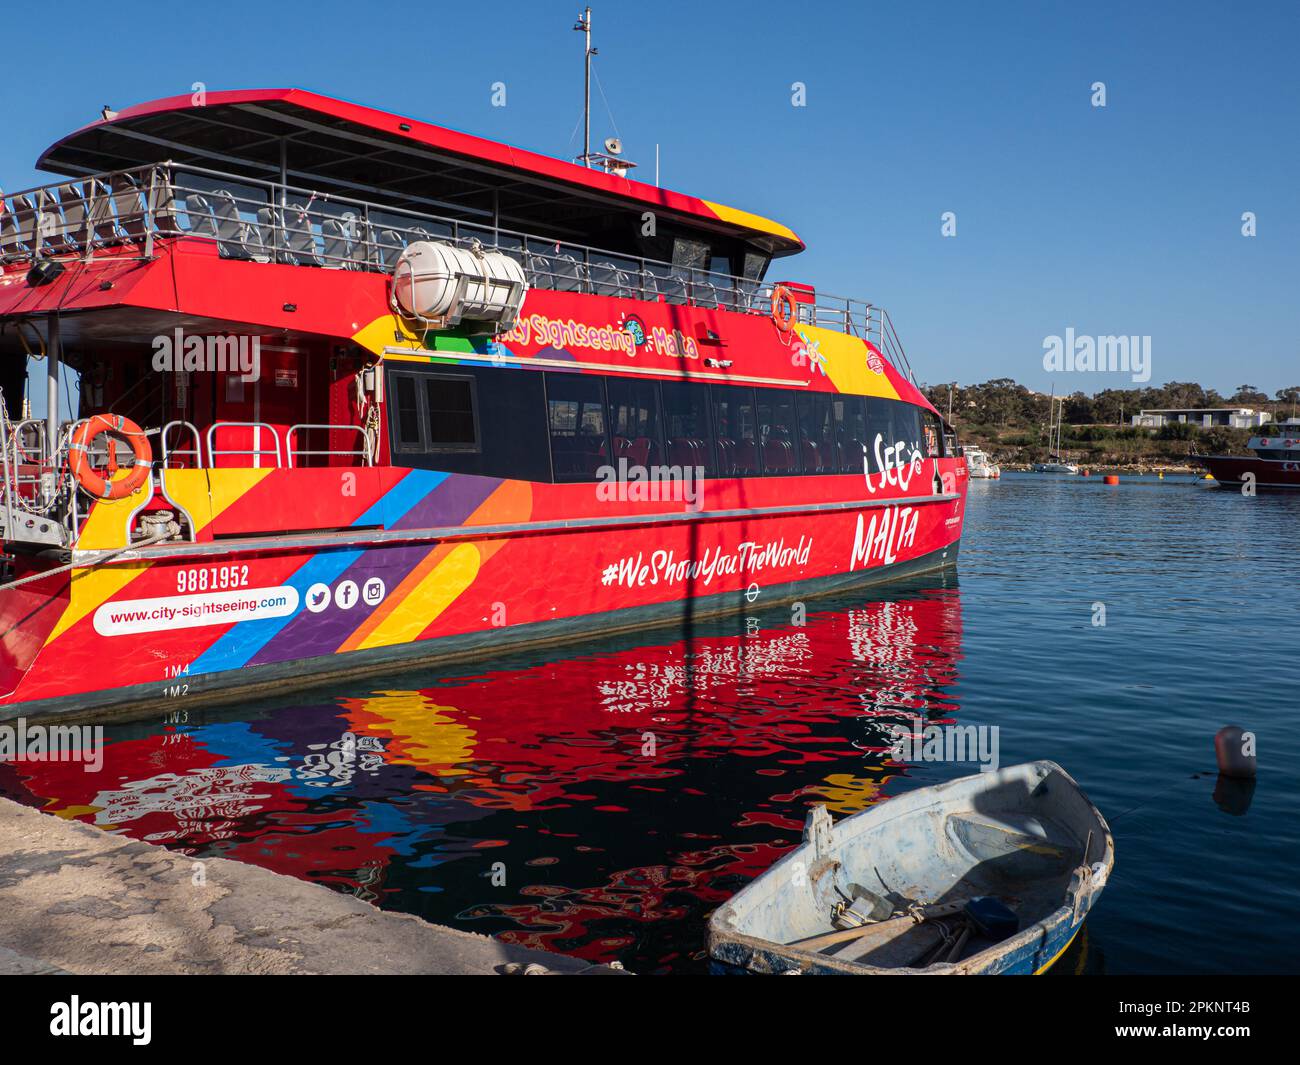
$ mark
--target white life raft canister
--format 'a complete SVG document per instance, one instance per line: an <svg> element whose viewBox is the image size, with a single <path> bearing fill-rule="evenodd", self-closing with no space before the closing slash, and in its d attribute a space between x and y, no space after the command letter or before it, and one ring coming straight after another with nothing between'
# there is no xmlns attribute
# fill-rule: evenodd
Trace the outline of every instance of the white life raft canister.
<svg viewBox="0 0 1300 1065"><path fill-rule="evenodd" d="M438 319L450 326L464 322L482 325L487 332L502 332L512 327L522 305L528 286L522 266L503 252L458 247L448 243L420 241L408 245L398 258L393 278L393 298L404 315L424 319Z"/></svg>

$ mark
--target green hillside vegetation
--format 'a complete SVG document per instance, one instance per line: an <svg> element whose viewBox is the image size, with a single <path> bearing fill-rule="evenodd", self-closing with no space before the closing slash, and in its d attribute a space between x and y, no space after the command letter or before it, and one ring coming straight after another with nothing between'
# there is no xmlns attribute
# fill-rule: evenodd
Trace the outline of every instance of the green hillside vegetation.
<svg viewBox="0 0 1300 1065"><path fill-rule="evenodd" d="M1063 418L1062 454L1073 461L1094 466L1185 466L1189 453L1248 453L1246 446L1252 432L1224 427L1203 428L1190 424L1170 424L1156 430L1131 426L1131 416L1142 409L1224 407L1245 407L1268 412L1275 421L1296 415L1300 407L1300 385L1280 390L1272 397L1250 385L1242 385L1229 397L1194 383L1172 382L1160 387L1104 390L1093 395L1078 392L1056 399ZM925 394L946 418L948 413L962 443L979 445L996 461L1009 464L1038 462L1047 459L1051 399L1006 378L968 386L943 384L922 387Z"/></svg>

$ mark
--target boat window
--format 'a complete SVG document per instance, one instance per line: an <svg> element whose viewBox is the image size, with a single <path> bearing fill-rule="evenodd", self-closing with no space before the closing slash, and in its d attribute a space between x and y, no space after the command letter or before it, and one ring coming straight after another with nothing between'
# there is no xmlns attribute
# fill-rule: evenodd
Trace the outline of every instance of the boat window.
<svg viewBox="0 0 1300 1065"><path fill-rule="evenodd" d="M927 456L934 458L943 457L945 453L943 428L939 418L933 412L925 411L922 415L924 438L924 446Z"/></svg>
<svg viewBox="0 0 1300 1065"><path fill-rule="evenodd" d="M874 442L878 433L881 438L881 448L887 448L897 444L904 443L917 447L922 446L921 420L921 408L900 401L871 397L867 399L868 421L868 450L874 452Z"/></svg>
<svg viewBox="0 0 1300 1065"><path fill-rule="evenodd" d="M661 464L663 452L660 436L656 385L654 381L612 377L607 382L609 405L609 420L615 461L624 457L629 464L644 467Z"/></svg>
<svg viewBox="0 0 1300 1065"><path fill-rule="evenodd" d="M604 383L602 377L577 373L548 373L546 377L549 434L554 475L557 482L596 481L600 467L610 464L604 398Z"/></svg>
<svg viewBox="0 0 1300 1065"><path fill-rule="evenodd" d="M752 389L729 386L712 386L711 391L713 419L717 456L719 475L753 475L759 472L757 433Z"/></svg>
<svg viewBox="0 0 1300 1065"><path fill-rule="evenodd" d="M429 451L478 447L478 438L475 415L474 382L471 378L449 377L426 375L425 381L426 414Z"/></svg>
<svg viewBox="0 0 1300 1065"><path fill-rule="evenodd" d="M746 280L761 281L766 271L769 261L769 257L761 253L749 251L744 254L744 271L743 275Z"/></svg>
<svg viewBox="0 0 1300 1065"><path fill-rule="evenodd" d="M386 395L394 466L541 482L553 481L550 450L547 444L547 413L543 374L496 367L459 366L454 368L408 364L402 370L388 369ZM473 416L466 417L466 399Z"/></svg>
<svg viewBox="0 0 1300 1065"><path fill-rule="evenodd" d="M866 415L865 435L863 439L866 449L867 472L880 473L882 452L893 443L893 432L890 401L882 398L869 397L865 399Z"/></svg>
<svg viewBox="0 0 1300 1065"><path fill-rule="evenodd" d="M910 404L891 400L893 430L895 442L905 442L915 447L923 447L923 437L921 425L921 409Z"/></svg>
<svg viewBox="0 0 1300 1065"><path fill-rule="evenodd" d="M393 453L414 466L564 483L596 481L605 467L632 466L702 467L705 476L860 474L865 471L877 475L888 448L903 445L891 458L897 463L909 462L913 445L930 455L957 453L940 418L912 404L882 398L682 381L662 381L592 374L465 367L451 373L417 369L387 370ZM491 396L488 408L479 407L479 396ZM544 432L549 446L539 446Z"/></svg>
<svg viewBox="0 0 1300 1065"><path fill-rule="evenodd" d="M391 377L395 386L396 402L395 407L397 418L397 451L418 451L423 449L423 443L418 398L417 382L413 375L394 373Z"/></svg>
<svg viewBox="0 0 1300 1065"><path fill-rule="evenodd" d="M474 379L466 376L389 370L389 387L395 396L395 450L400 453L478 451L480 440L476 410Z"/></svg>
<svg viewBox="0 0 1300 1065"><path fill-rule="evenodd" d="M833 399L838 449L838 471L844 473L864 473L864 446L868 446L865 402L862 396L844 396Z"/></svg>
<svg viewBox="0 0 1300 1065"><path fill-rule="evenodd" d="M710 246L704 243L679 237L675 237L673 242L672 265L677 268L685 270L703 270L707 265L710 254Z"/></svg>
<svg viewBox="0 0 1300 1065"><path fill-rule="evenodd" d="M801 469L798 434L795 424L793 394L784 391L760 389L757 394L757 416L760 432L762 465L765 473L776 474L798 473Z"/></svg>
<svg viewBox="0 0 1300 1065"><path fill-rule="evenodd" d="M668 464L674 466L690 466L702 468L706 474L714 474L713 443L709 422L709 399L708 386L702 383L662 382L661 387Z"/></svg>
<svg viewBox="0 0 1300 1065"><path fill-rule="evenodd" d="M837 461L835 455L836 436L830 394L824 393L804 393L796 396L796 411L799 429L802 464L804 473L824 473L835 472Z"/></svg>

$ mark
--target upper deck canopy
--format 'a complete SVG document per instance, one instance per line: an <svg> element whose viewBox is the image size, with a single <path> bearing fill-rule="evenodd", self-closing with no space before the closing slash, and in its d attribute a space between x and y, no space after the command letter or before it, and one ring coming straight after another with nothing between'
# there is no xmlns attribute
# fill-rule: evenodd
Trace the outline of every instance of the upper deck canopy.
<svg viewBox="0 0 1300 1065"><path fill-rule="evenodd" d="M786 226L750 213L456 131L298 89L263 89L210 92L201 106L186 94L129 107L112 118L92 123L56 142L42 154L38 166L56 173L75 176L165 161L219 169L258 178L319 187L323 183L353 192L360 190L410 208L431 206L522 228L544 221L556 231L590 232L625 225L630 211L654 210L662 224L724 237L778 256L800 251L804 243Z"/></svg>

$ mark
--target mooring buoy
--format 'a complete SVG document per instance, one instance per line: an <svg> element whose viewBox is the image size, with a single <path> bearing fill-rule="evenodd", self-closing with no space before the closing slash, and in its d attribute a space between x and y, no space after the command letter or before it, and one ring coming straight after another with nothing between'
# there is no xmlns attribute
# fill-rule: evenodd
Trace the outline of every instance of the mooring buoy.
<svg viewBox="0 0 1300 1065"><path fill-rule="evenodd" d="M1214 742L1218 767L1221 774L1230 777L1244 779L1253 779L1256 775L1255 735L1237 726L1231 725L1221 728L1215 735Z"/></svg>

